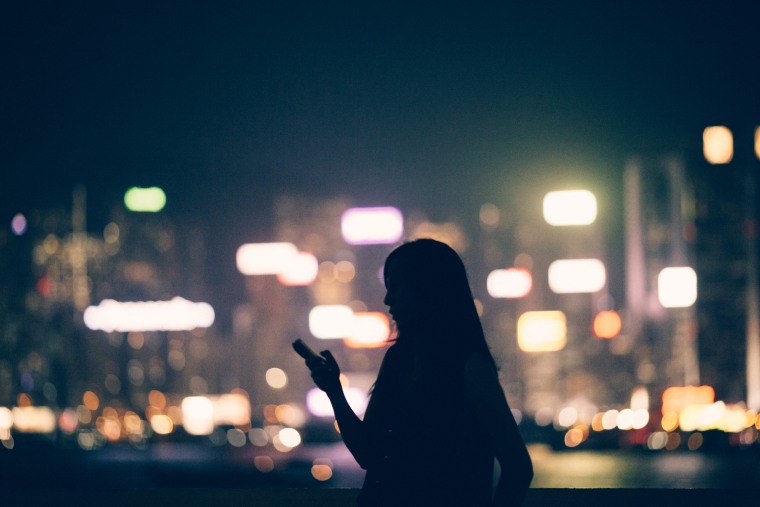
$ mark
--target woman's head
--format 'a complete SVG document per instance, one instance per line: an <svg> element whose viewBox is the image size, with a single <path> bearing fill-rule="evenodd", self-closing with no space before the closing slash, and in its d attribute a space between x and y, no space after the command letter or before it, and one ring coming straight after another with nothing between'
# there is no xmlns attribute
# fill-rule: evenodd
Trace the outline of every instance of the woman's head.
<svg viewBox="0 0 760 507"><path fill-rule="evenodd" d="M458 254L448 245L432 239L420 239L400 245L385 260L384 275L387 292L385 301L398 326L400 341L408 333L422 340L431 339L436 341L435 345L460 346L472 341L485 343L481 326L474 304L464 264Z"/></svg>

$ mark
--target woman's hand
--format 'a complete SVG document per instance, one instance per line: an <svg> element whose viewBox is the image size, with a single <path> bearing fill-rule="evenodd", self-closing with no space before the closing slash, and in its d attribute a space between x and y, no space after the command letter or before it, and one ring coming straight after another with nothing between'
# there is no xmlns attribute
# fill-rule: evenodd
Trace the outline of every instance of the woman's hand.
<svg viewBox="0 0 760 507"><path fill-rule="evenodd" d="M340 369L335 359L329 350L320 351L321 357L314 357L306 360L306 365L310 370L312 378L317 386L328 394L342 391L342 387L340 381Z"/></svg>

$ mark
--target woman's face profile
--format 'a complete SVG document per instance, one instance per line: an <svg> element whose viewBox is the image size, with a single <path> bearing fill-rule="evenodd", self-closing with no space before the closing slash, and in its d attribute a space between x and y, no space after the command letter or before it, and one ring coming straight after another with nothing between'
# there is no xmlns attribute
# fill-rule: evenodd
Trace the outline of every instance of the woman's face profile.
<svg viewBox="0 0 760 507"><path fill-rule="evenodd" d="M400 276L397 269L393 269L391 264L388 272L385 277L386 289L386 295L383 302L389 307L389 312L399 328L402 328L413 314L411 291L408 282L404 277Z"/></svg>

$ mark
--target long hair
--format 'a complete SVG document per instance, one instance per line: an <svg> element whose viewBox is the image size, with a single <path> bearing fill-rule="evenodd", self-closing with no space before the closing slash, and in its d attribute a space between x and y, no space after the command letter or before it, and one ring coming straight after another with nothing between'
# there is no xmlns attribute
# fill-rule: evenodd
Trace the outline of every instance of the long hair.
<svg viewBox="0 0 760 507"><path fill-rule="evenodd" d="M480 352L493 361L487 345L480 320L476 310L464 263L458 254L446 244L432 239L419 239L403 244L390 253L386 260L384 268L385 284L389 287L389 278L403 278L404 286L410 292L414 302L414 309L405 328L399 331L397 341L399 345L411 342L416 356L421 356L444 367L463 362L474 352Z"/></svg>

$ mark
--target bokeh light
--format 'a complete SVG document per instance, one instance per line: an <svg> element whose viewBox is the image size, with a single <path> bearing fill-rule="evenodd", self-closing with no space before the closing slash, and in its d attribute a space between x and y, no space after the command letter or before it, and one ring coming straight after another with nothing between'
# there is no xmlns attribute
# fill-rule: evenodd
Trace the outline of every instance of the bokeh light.
<svg viewBox="0 0 760 507"><path fill-rule="evenodd" d="M532 276L529 270L515 267L506 269L498 269L490 272L487 278L487 290L490 295L495 298L521 298L526 296L530 293L532 286Z"/></svg>
<svg viewBox="0 0 760 507"><path fill-rule="evenodd" d="M276 242L272 243L252 243L241 245L236 252L236 264L239 271L245 275L276 275L287 272L289 269L298 264L299 252L295 245L285 242Z"/></svg>
<svg viewBox="0 0 760 507"><path fill-rule="evenodd" d="M550 264L548 272L548 277L549 285L552 291L559 294L580 293L592 293L601 290L604 286L606 282L606 272L604 264L599 259L565 259L555 261Z"/></svg>
<svg viewBox="0 0 760 507"><path fill-rule="evenodd" d="M343 238L348 244L357 245L384 244L392 244L397 242L402 238L404 230L402 213L395 207L371 207L369 208L350 208L343 212L341 219L341 229Z"/></svg>
<svg viewBox="0 0 760 507"><path fill-rule="evenodd" d="M595 317L593 323L593 329L594 333L598 338L609 339L616 337L620 333L622 326L622 322L618 313L613 310L599 312Z"/></svg>
<svg viewBox="0 0 760 507"><path fill-rule="evenodd" d="M587 225L591 224L595 221L597 214L597 202L594 194L587 190L568 190L566 191L555 191L547 193L543 201L543 210L544 218L549 225L558 226Z"/></svg>
<svg viewBox="0 0 760 507"><path fill-rule="evenodd" d="M517 333L518 345L521 350L528 352L549 352L564 349L567 339L567 319L563 311L534 311L524 313L518 318L517 327Z"/></svg>
<svg viewBox="0 0 760 507"><path fill-rule="evenodd" d="M712 126L704 129L703 134L703 152L705 160L711 164L727 164L733 159L733 135L730 129L724 126Z"/></svg>
<svg viewBox="0 0 760 507"><path fill-rule="evenodd" d="M666 308L678 308L691 306L696 302L697 296L697 276L695 270L689 267L670 267L662 269L658 276L658 297L662 306Z"/></svg>
<svg viewBox="0 0 760 507"><path fill-rule="evenodd" d="M287 384L287 375L282 369L278 368L271 368L266 371L265 376L266 381L269 386L275 389L280 389L284 388Z"/></svg>
<svg viewBox="0 0 760 507"><path fill-rule="evenodd" d="M14 235L19 236L23 235L27 229L27 220L25 216L21 213L17 213L11 220L11 230Z"/></svg>
<svg viewBox="0 0 760 507"><path fill-rule="evenodd" d="M124 203L127 209L134 212L159 212L165 207L166 201L166 196L164 191L158 187L150 187L146 188L138 187L132 187L125 192L124 199Z"/></svg>
<svg viewBox="0 0 760 507"><path fill-rule="evenodd" d="M354 326L354 312L348 305L318 305L311 309L308 317L309 329L312 335L317 338L324 339L338 339L350 336Z"/></svg>
<svg viewBox="0 0 760 507"><path fill-rule="evenodd" d="M109 299L103 300L98 306L90 306L85 309L83 317L85 325L92 330L128 332L129 331L172 331L191 330L201 327L209 327L213 324L215 317L214 309L207 303L194 303L180 297L176 297L169 301L123 302L119 302Z"/></svg>

